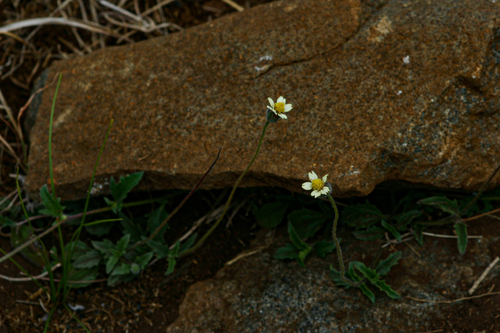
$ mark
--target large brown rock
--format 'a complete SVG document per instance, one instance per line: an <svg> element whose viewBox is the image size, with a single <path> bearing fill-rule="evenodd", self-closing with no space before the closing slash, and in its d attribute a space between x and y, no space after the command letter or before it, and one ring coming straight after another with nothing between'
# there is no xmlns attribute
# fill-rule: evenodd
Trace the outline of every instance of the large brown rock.
<svg viewBox="0 0 500 333"><path fill-rule="evenodd" d="M210 165L221 145L222 156L202 188L218 188L232 186L253 155L264 123L267 97L285 96L294 107L287 120L269 126L259 156L242 186L280 186L297 192L311 169L321 175L328 173L330 181L337 186L335 196L365 195L382 181L397 180L448 188L476 190L484 183L499 162L500 136L500 6L492 1L462 0L427 1L287 0L256 7L179 33L127 46L110 48L92 54L54 63L48 74L48 81L62 71L63 79L57 101L54 128L54 173L59 195L66 199L78 198L85 195L95 159L111 118L115 121L98 173L98 183L112 176L144 170L146 174L142 189L191 188ZM47 145L49 114L55 86L44 92L32 134L27 184L34 193L49 180ZM499 186L498 176L490 186Z"/></svg>

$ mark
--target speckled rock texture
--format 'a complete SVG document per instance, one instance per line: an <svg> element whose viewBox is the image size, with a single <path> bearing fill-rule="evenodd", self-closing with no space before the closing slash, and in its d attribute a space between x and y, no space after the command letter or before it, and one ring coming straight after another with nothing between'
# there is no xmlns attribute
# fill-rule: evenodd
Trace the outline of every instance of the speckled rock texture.
<svg viewBox="0 0 500 333"><path fill-rule="evenodd" d="M272 240L273 245L255 254L245 257L219 271L214 278L194 284L188 290L181 306L178 319L167 329L167 333L222 333L228 332L251 333L317 332L332 333L380 333L441 331L434 326L435 318L444 318L443 311L453 311L461 303L443 304L438 303L469 296L468 291L482 272L498 254L500 237L487 234L481 241L471 240L465 256L459 256L455 240L446 240L442 238L425 238L425 247L421 247L414 241L410 242L411 247L401 243L395 248L386 248L381 255L382 260L398 250L403 252L402 258L386 277L386 282L402 297L394 301L373 286L368 286L376 295L376 304L371 303L357 288L344 289L336 287L329 276L329 264L338 265L336 255L328 255L323 259L310 255L306 261L306 268L302 268L295 262L285 262L271 258L276 249L290 241L283 234ZM382 241L370 242L355 241L344 232L342 246L347 265L350 260L362 261L369 266ZM482 286L491 286L498 282L500 269L497 264L482 282ZM249 252L266 245L265 238L261 237ZM466 322L471 312L461 314Z"/></svg>
<svg viewBox="0 0 500 333"><path fill-rule="evenodd" d="M49 83L59 72L63 73L54 122L54 175L59 195L66 199L84 198L98 152L111 118L115 121L97 175L99 186L111 177L145 170L145 180L139 186L143 189L192 188L216 157L218 147L222 147L221 158L201 188L219 188L232 186L253 155L265 121L267 97L285 96L294 107L288 120L269 125L259 157L241 186L278 186L299 192L311 169L321 175L328 173L336 196L367 195L378 184L385 181L404 181L415 184L474 191L484 183L500 161L500 2L470 0L416 1L396 0L286 0L257 7L178 33L127 46L110 48L84 56L54 63L47 76ZM50 108L56 85L44 92L32 132L27 183L31 192L37 192L49 179L47 144ZM498 176L490 187L500 185Z"/></svg>

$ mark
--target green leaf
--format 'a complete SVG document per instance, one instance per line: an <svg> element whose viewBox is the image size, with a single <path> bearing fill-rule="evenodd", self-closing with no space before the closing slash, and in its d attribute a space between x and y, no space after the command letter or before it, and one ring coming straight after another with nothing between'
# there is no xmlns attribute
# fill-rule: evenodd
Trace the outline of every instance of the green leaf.
<svg viewBox="0 0 500 333"><path fill-rule="evenodd" d="M176 263L176 259L173 257L169 257L168 260L168 268L164 275L168 275L172 273L174 271Z"/></svg>
<svg viewBox="0 0 500 333"><path fill-rule="evenodd" d="M416 240L422 247L423 245L423 232L424 226L422 225L417 224L413 226L413 233Z"/></svg>
<svg viewBox="0 0 500 333"><path fill-rule="evenodd" d="M131 235L130 234L126 234L117 242L116 249L123 254L126 252L126 249L129 243Z"/></svg>
<svg viewBox="0 0 500 333"><path fill-rule="evenodd" d="M312 250L312 248L310 246L309 248L301 250L298 255L298 256L297 260L300 266L305 267L307 267L306 266L304 261L307 256Z"/></svg>
<svg viewBox="0 0 500 333"><path fill-rule="evenodd" d="M340 272L334 269L332 263L330 266L330 274L331 278L338 287L343 287L347 289L351 288L352 286L343 281L342 280L340 277Z"/></svg>
<svg viewBox="0 0 500 333"><path fill-rule="evenodd" d="M289 202L283 201L276 201L278 202L268 203L264 205L254 213L256 218L259 225L265 228L271 229L276 227L280 224L283 219L290 204Z"/></svg>
<svg viewBox="0 0 500 333"><path fill-rule="evenodd" d="M374 283L379 289L387 294L390 298L395 299L399 299L400 297L400 295L396 292L388 285L385 282L385 280L380 280L375 283Z"/></svg>
<svg viewBox="0 0 500 333"><path fill-rule="evenodd" d="M282 247L277 250L273 256L276 260L277 259L283 260L288 259L298 260L298 255L296 247L292 244L286 244L285 247Z"/></svg>
<svg viewBox="0 0 500 333"><path fill-rule="evenodd" d="M291 222L295 230L301 239L307 239L313 237L316 233L323 225L329 216L325 213L307 209L303 208L304 209L294 211L287 216L289 222Z"/></svg>
<svg viewBox="0 0 500 333"><path fill-rule="evenodd" d="M364 295L368 297L372 303L375 303L375 296L371 290L363 283L359 288L360 288Z"/></svg>
<svg viewBox="0 0 500 333"><path fill-rule="evenodd" d="M402 257L402 253L403 252L399 251L397 252L392 254L386 259L382 261L377 265L376 270L377 273L382 276L387 275L392 267L392 266L396 265L401 258Z"/></svg>
<svg viewBox="0 0 500 333"><path fill-rule="evenodd" d="M382 220L381 223L383 227L387 230L395 237L398 242L401 242L401 234L397 231L395 227L388 223L384 220Z"/></svg>
<svg viewBox="0 0 500 333"><path fill-rule="evenodd" d="M410 210L397 215L393 218L397 221L395 228L396 226L397 230L402 231L406 230L408 224L409 224L415 219L419 217L423 214L421 210Z"/></svg>
<svg viewBox="0 0 500 333"><path fill-rule="evenodd" d="M178 240L175 244L173 248L170 251L169 256L172 257L178 257L179 255L180 245L180 241Z"/></svg>
<svg viewBox="0 0 500 333"><path fill-rule="evenodd" d="M191 248L191 247L194 243L196 239L197 235L197 233L195 233L185 242L181 245L179 252L179 254L181 254L185 252Z"/></svg>
<svg viewBox="0 0 500 333"><path fill-rule="evenodd" d="M146 244L149 246L158 257L159 258L163 258L168 256L170 252L170 250L168 246L167 245L157 241L151 240L149 240Z"/></svg>
<svg viewBox="0 0 500 333"><path fill-rule="evenodd" d="M348 275L353 281L358 282L362 280L362 277L357 274L355 269L357 265L362 264L360 265L364 265L360 262L356 261L351 261L348 267Z"/></svg>
<svg viewBox="0 0 500 333"><path fill-rule="evenodd" d="M375 226L374 226L365 230L352 232L352 233L357 239L364 240L373 240L382 238L385 232L385 230L379 227Z"/></svg>
<svg viewBox="0 0 500 333"><path fill-rule="evenodd" d="M75 260L79 257L87 253L90 249L90 247L83 242L79 240L77 241L70 242L65 245L65 253L69 253L71 249L73 251L72 255L72 259Z"/></svg>
<svg viewBox="0 0 500 333"><path fill-rule="evenodd" d="M112 272L115 266L118 262L120 258L116 256L112 256L107 260L106 267L106 273L109 274Z"/></svg>
<svg viewBox="0 0 500 333"><path fill-rule="evenodd" d="M365 266L363 263L359 262L355 262L355 268L359 270L370 282L375 284L378 280L379 282L379 276L377 272Z"/></svg>
<svg viewBox="0 0 500 333"><path fill-rule="evenodd" d="M343 219L349 226L359 228L367 228L372 225L387 217L384 216L376 206L367 203L365 204L351 205L343 209L342 214Z"/></svg>
<svg viewBox="0 0 500 333"><path fill-rule="evenodd" d="M124 234L125 233L130 235L130 242L134 243L140 240L142 235L143 236L145 235L145 233L142 229L139 222L131 220L131 219L121 212L118 212L118 214L122 219L120 223L121 223L125 230Z"/></svg>
<svg viewBox="0 0 500 333"><path fill-rule="evenodd" d="M313 246L314 249L319 257L324 258L327 254L332 252L336 247L336 245L334 241L317 241Z"/></svg>
<svg viewBox="0 0 500 333"><path fill-rule="evenodd" d="M108 198L104 197L105 202L111 207L113 212L116 214L120 211L122 207L120 206L119 208L117 202L109 200Z"/></svg>
<svg viewBox="0 0 500 333"><path fill-rule="evenodd" d="M120 282L120 279L121 275L110 275L107 282L108 286L114 286Z"/></svg>
<svg viewBox="0 0 500 333"><path fill-rule="evenodd" d="M92 281L96 280L98 272L98 268L96 267L92 267L94 268L86 269L75 269L71 270L68 276L68 287L73 288L83 288L91 284L91 280ZM75 283L69 282L71 281L89 281L87 282L81 282Z"/></svg>
<svg viewBox="0 0 500 333"><path fill-rule="evenodd" d="M447 199L449 198L436 196L437 197L431 197L424 199L420 200L418 203L420 204L431 205L439 207L443 211L458 217L460 216L460 212L458 206L458 204L456 200L451 200Z"/></svg>
<svg viewBox="0 0 500 333"><path fill-rule="evenodd" d="M104 239L104 241L103 242L95 241L91 241L91 243L95 249L96 249L101 252L105 259L106 258L110 256L111 256L111 250L115 249L115 245L110 241L108 239Z"/></svg>
<svg viewBox="0 0 500 333"><path fill-rule="evenodd" d="M138 264L140 268L140 269L144 269L150 261L153 258L154 254L153 252L149 252L137 257L134 261L134 263Z"/></svg>
<svg viewBox="0 0 500 333"><path fill-rule="evenodd" d="M166 210L164 205L161 205L160 207L152 211L149 215L148 222L147 220L148 230L151 235L161 224L168 216L168 214ZM157 240L163 240L164 238L164 234L169 227L166 223L160 230L157 235L152 239Z"/></svg>
<svg viewBox="0 0 500 333"><path fill-rule="evenodd" d="M467 226L464 222L459 222L455 224L455 231L458 237L458 245L459 253L463 255L465 253L467 245L468 240L467 231Z"/></svg>
<svg viewBox="0 0 500 333"><path fill-rule="evenodd" d="M102 258L99 252L95 250L91 250L80 256L74 261L73 266L76 268L90 268L98 265Z"/></svg>
<svg viewBox="0 0 500 333"><path fill-rule="evenodd" d="M46 184L43 186L40 191L40 195L42 200L42 202L45 207L45 209L40 210L39 213L42 214L49 215L55 217L60 217L62 220L64 207L60 205L60 198L54 198L54 196L48 192L48 189Z"/></svg>
<svg viewBox="0 0 500 333"><path fill-rule="evenodd" d="M129 192L139 183L145 173L142 171L140 172L131 174L124 177L120 177L119 183L115 183L114 179L111 177L110 183L110 187L111 193L113 197L118 203L123 201L126 197Z"/></svg>
<svg viewBox="0 0 500 333"><path fill-rule="evenodd" d="M311 249L311 247L301 240L294 229L293 225L289 222L288 225L288 230L289 236L292 242L299 251L301 251L307 249Z"/></svg>
<svg viewBox="0 0 500 333"><path fill-rule="evenodd" d="M126 263L122 263L121 265L116 266L113 270L110 275L122 275L129 274L131 271L131 265Z"/></svg>

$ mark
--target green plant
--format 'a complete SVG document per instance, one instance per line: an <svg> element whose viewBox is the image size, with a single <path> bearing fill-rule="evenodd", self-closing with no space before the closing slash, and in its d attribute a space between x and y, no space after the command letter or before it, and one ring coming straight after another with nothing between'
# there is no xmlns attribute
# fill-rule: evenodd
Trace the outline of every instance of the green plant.
<svg viewBox="0 0 500 333"><path fill-rule="evenodd" d="M396 265L403 254L399 251L392 254L385 260L379 263L375 269L371 269L367 267L361 262L355 261L350 262L347 273L350 279L357 282L359 284L354 285L345 281L345 280L341 278L341 273L333 268L333 265L330 265L330 272L332 280L339 286L345 287L347 289L353 286L358 288L375 304L375 295L368 287L366 282L368 282L387 294L390 298L395 299L400 298L399 294L393 290L390 286L386 284L385 280L381 280L381 277L388 274L392 266ZM360 276L357 272L362 274Z"/></svg>
<svg viewBox="0 0 500 333"><path fill-rule="evenodd" d="M244 176L252 166L258 155L262 144L265 133L269 124L274 123L282 119L287 119L286 113L292 110L292 104L286 104L286 99L282 96L280 96L275 104L271 98L268 98L269 104L266 110L266 118L267 120L262 131L255 153L251 160L245 169L235 183L224 208L224 210L220 217L199 241L190 249L184 252L184 255L191 253L200 247L204 242L217 227L225 216L235 192Z"/></svg>
<svg viewBox="0 0 500 333"><path fill-rule="evenodd" d="M466 219L475 213L484 213L492 210L491 201L499 199L500 190L497 189L483 194L482 191L473 196L458 196L452 199L449 198L450 194L442 193L429 197L422 191L410 191L395 205L392 213L382 213L377 206L368 203L350 205L342 210L343 221L349 226L355 228L353 235L360 240L369 240L382 239L387 232L398 242L405 242L413 236L420 245L424 245L425 228L436 225L453 224L460 255L464 254L466 249L468 241Z"/></svg>
<svg viewBox="0 0 500 333"><path fill-rule="evenodd" d="M305 267L305 258L314 250L319 257L323 258L329 253L333 251L336 247L335 242L321 241L316 242L312 245L309 245L303 241L301 239L295 230L292 223L290 221L288 224L288 230L289 236L292 241L292 244L286 244L286 246L278 249L274 254L274 258L279 259L288 259L297 260L300 266Z"/></svg>
<svg viewBox="0 0 500 333"><path fill-rule="evenodd" d="M38 210L38 216L30 216L22 200L20 204L27 220L17 223L9 217L1 217L0 226L11 228L11 242L15 249L8 254L1 250L4 255L0 261L11 259L23 272L27 273L12 257L17 253L22 253L36 264L44 266L49 278L52 307L44 331L48 329L51 318L58 305L62 304L81 325L85 327L67 306L66 301L70 288L83 288L96 280L100 266L105 266L109 285L124 281L130 281L143 271L156 253L159 258L167 257L169 262L168 274L172 272L175 266L175 259L193 244L196 234L192 236L182 246L178 240L172 248L165 245L163 235L168 226L167 222L196 190L218 159L220 152L208 171L179 206L168 216L164 208L165 198L160 198L130 203L123 203L128 194L140 181L144 173L140 172L120 178L118 183L111 178L110 187L112 199L104 198L109 206L89 211L90 194L94 183L95 173L112 125L112 120L98 155L92 175L89 189L82 213L72 214L65 214L66 207L62 205L55 191L52 161L52 125L57 94L61 79L60 75L53 102L49 125L49 163L51 192L45 184L41 189L40 194L43 207ZM92 247L79 240L83 228L105 235L106 228L94 229L103 224L109 225L121 220L124 236L115 243L107 239L92 242ZM150 213L145 230L122 214L122 208L156 202L163 202L162 206ZM55 220L49 228L37 235L31 221L42 217L50 217ZM53 248L48 252L41 238L50 234L53 230L57 230L59 249ZM61 226L77 219L81 219L70 241L66 243ZM121 218L104 219L85 223L86 216L106 212L111 211ZM60 278L56 278L52 271L61 265L62 271ZM34 282L43 288L33 276L28 274ZM21 189L17 181L18 195L22 196ZM2 200L1 204L7 204L7 200ZM11 210L11 217L17 216ZM137 242L131 245L131 241Z"/></svg>

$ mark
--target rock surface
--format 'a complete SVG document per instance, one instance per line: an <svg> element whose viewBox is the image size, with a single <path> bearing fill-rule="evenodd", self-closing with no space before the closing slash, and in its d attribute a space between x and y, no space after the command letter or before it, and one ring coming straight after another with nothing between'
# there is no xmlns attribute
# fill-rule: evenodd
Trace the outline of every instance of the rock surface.
<svg viewBox="0 0 500 333"><path fill-rule="evenodd" d="M476 190L485 182L497 165L500 154L500 25L500 2L471 0L417 1L395 0L288 0L257 7L175 34L127 46L110 48L88 55L54 63L47 76L48 83L61 71L63 79L57 100L53 136L54 177L59 196L68 199L84 197L97 155L110 121L114 119L112 132L97 172L99 187L111 177L144 170L147 174L140 187L149 189L192 188L215 158L218 146L222 147L222 156L201 188L219 188L232 186L253 155L264 124L267 97L285 96L294 107L287 121L269 125L260 154L241 186L278 186L299 192L311 169L322 175L328 173L337 196L367 195L380 182L394 180L455 189ZM27 183L31 192L37 192L49 179L47 144L49 117L55 85L43 93L35 125L30 135L31 145ZM495 177L490 187L500 185L500 177Z"/></svg>
<svg viewBox="0 0 500 333"><path fill-rule="evenodd" d="M414 241L410 242L412 249L404 244L395 246L403 253L403 257L384 280L402 297L398 300L392 300L371 286L376 296L376 303L372 304L358 289L337 288L329 277L328 267L332 262L336 268L337 260L334 255L327 255L324 260L312 255L306 259L306 268L302 268L295 262L285 262L271 258L275 250L287 242L286 236L278 236L271 247L250 256L245 257L218 272L214 278L197 283L190 287L181 306L178 319L167 329L167 333L188 332L253 332L265 333L294 332L364 332L382 333L441 331L434 318L445 318L443 311L455 311L461 303L443 304L436 303L470 296L467 292L498 253L499 236L486 235L481 241L471 240L465 256L461 257L458 253L455 240L446 240L442 238L425 238L425 247L421 247ZM358 260L369 266L374 255L382 243L356 241L344 234L342 245L346 264L351 260ZM488 288L499 281L500 266L496 265L481 284ZM397 249L387 248L380 257L384 259ZM464 321L470 320L471 313L461 313ZM428 301L416 301L410 297Z"/></svg>

